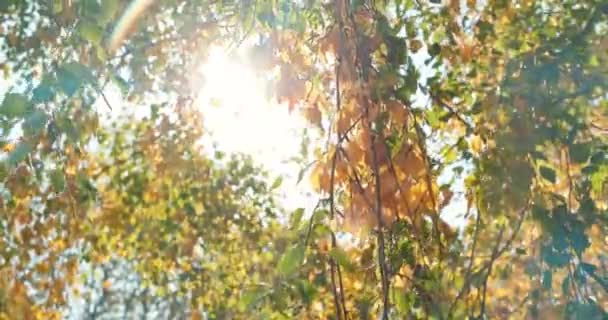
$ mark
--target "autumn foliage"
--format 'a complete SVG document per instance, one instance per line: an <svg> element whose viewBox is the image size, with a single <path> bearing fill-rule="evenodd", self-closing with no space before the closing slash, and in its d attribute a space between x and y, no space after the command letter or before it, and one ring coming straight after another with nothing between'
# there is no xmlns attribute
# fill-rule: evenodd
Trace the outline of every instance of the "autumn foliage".
<svg viewBox="0 0 608 320"><path fill-rule="evenodd" d="M605 319L608 314L608 92L608 4L604 1L368 1L362 0L302 1L76 0L70 1L0 0L0 102L0 319L126 317L214 319L429 319ZM275 196L280 180L271 181L267 169L244 155L229 155L203 147L204 133L194 72L205 60L212 46L245 48L260 77L273 82L272 97L293 114L307 119L313 140L303 135L303 154L311 150L312 162L302 161L301 179L308 179L318 201L313 208L284 212ZM111 105L107 92L115 90L124 106ZM122 109L139 110L132 115L118 114Z"/></svg>

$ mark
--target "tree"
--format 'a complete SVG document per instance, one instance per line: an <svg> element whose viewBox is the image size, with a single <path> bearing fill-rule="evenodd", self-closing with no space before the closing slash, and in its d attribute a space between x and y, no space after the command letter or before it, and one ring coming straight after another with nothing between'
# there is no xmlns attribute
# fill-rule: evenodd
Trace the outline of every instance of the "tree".
<svg viewBox="0 0 608 320"><path fill-rule="evenodd" d="M235 155L229 157L217 150L213 159L206 157L199 145L200 127L196 113L182 110L183 114L174 120L169 114L155 113L143 120L131 118L123 119L110 128L96 130L97 146L85 157L79 159L84 166L66 167L59 177L49 176L50 185L40 191L41 195L29 193L22 197L11 194L13 203L32 199L40 203L35 222L21 225L21 246L31 243L38 254L28 260L22 257L17 261L24 264L22 272L24 280L40 298L33 301L60 312L68 296L68 286L77 284L74 279L80 272L78 266L83 264L95 270L102 270L101 291L91 298L92 290L80 292L88 295L91 303L74 307L73 314L87 314L91 318L118 313L164 314L168 296L178 297L184 314L196 313L201 307L207 315L223 318L235 317L243 307L240 298L254 287L268 282L278 249L271 241L277 229L276 208L265 173L253 165L249 158ZM37 218L45 222L77 219L74 223L66 222L64 228L48 225L49 233L64 232L48 244L38 242ZM64 193L74 198L74 206L86 212L80 217L71 216L72 212L59 205L53 195ZM109 301L124 298L126 308L116 310ZM87 281L95 289L94 276ZM30 234L26 240L23 235L31 228ZM116 293L123 286L127 292ZM5 238L13 236L11 229ZM84 178L80 170L87 170ZM124 276L136 277L132 281ZM56 283L63 286L55 290ZM56 169L50 173L59 175Z"/></svg>
<svg viewBox="0 0 608 320"><path fill-rule="evenodd" d="M179 221L155 214L150 230L145 231L148 210L142 203L170 203L177 195L159 192L161 180L149 181L145 169L160 155L195 154L196 119L190 109L194 95L184 74L203 60L210 42L233 47L257 36L252 54L262 70L278 67L275 96L305 116L324 138L312 143L317 158L308 175L321 200L313 212L292 212L289 230L272 217L274 230L261 222L259 232L270 232L273 254L283 253L280 259L255 262L273 284L240 297L252 311L286 317L332 318L444 318L605 317L608 302L605 246L608 172L606 78L608 6L602 1L418 1L263 1L230 3L199 1L51 1L2 2L5 69L16 85L5 93L1 111L3 148L7 151L2 173L5 220L2 236L6 274L24 274L33 262L28 251L51 252L48 265L53 271L74 268L74 259L59 259L59 254L81 243L97 256L124 249L126 258L150 261L141 272L162 283L168 254L179 254L185 239L149 237L120 247L108 237L115 231L119 240L127 239L132 229L154 235L180 235L171 225ZM130 100L147 106L159 93L167 99L157 110L167 110L179 119L178 129L170 127L171 120L159 120L158 129L165 141L110 154L105 165L116 179L107 193L95 186L98 172L87 145L100 129L93 103L103 96L108 81L120 87ZM188 189L188 167L203 160L173 156L159 172L181 180L170 183ZM208 298L217 303L193 305L218 312L215 317L236 317L236 301ZM98 201L117 204L120 210L98 209L97 215L107 220L102 224L79 225ZM443 216L456 203L467 203L459 231ZM219 252L232 252L225 232L211 232ZM141 128L120 139L142 141L156 137ZM14 299L29 300L20 279L16 276ZM52 290L63 292L65 275L48 282ZM194 214L209 199L190 200ZM122 209L136 213L129 222ZM259 249L258 235L247 235ZM54 299L48 306L64 305L65 301ZM170 130L185 130L182 140ZM244 277L254 287L261 279ZM257 220L242 219L243 227Z"/></svg>

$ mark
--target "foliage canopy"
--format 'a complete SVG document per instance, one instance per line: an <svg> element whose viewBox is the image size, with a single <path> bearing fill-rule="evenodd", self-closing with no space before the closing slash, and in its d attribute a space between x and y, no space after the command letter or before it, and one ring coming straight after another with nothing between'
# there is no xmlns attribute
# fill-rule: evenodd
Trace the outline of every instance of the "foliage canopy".
<svg viewBox="0 0 608 320"><path fill-rule="evenodd" d="M97 289L100 308L90 312L141 312L151 304L166 317L267 318L399 319L406 318L606 318L608 310L607 230L608 205L608 4L601 0L569 1L422 1L343 1L77 0L0 0L0 64L10 87L1 89L0 122L1 163L0 168L0 314L9 319L61 317L71 311L70 292L86 283L78 276L86 266L137 274L137 280L120 280L138 288L125 293L115 288L111 273ZM310 143L316 160L305 169L320 200L312 212L296 210L285 219L275 202L272 184L247 157L215 158L200 151L201 130L192 70L204 61L211 44L230 48L250 44L250 56L261 74L274 76L275 96L291 110L302 114L321 138ZM120 89L124 99L149 111L144 119L125 118L110 125L100 120L101 107L116 110L103 94L109 82ZM112 297L126 304L124 310L101 307ZM457 203L465 204L463 212L454 212Z"/></svg>

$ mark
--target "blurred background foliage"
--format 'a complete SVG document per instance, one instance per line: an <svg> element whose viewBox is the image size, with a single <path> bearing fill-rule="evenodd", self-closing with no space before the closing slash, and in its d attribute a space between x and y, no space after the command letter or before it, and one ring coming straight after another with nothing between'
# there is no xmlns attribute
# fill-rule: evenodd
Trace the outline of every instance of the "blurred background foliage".
<svg viewBox="0 0 608 320"><path fill-rule="evenodd" d="M0 313L7 319L142 317L146 318L273 319L533 318L604 319L608 310L606 257L608 205L608 101L608 4L604 1L423 1L354 1L59 0L0 0L0 64L3 74L0 113L0 275ZM275 97L305 117L322 138L310 142L316 161L299 174L309 176L320 201L314 209L284 213L274 196L275 183L250 157L201 150L201 113L194 103L200 82L194 70L203 63L212 44L230 49L246 45L261 75L273 75ZM145 117L119 116L106 122L101 115L119 112L105 94L109 87L117 88L123 101L145 110Z"/></svg>

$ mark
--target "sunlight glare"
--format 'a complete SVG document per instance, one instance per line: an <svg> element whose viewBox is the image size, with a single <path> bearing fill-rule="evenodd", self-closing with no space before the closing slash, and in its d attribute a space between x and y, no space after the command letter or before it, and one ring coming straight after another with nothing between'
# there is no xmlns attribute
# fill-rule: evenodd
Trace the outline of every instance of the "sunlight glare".
<svg viewBox="0 0 608 320"><path fill-rule="evenodd" d="M270 83L255 73L252 67L226 54L222 48L211 48L208 60L200 69L205 79L197 101L204 116L204 127L211 133L211 137L223 151L250 154L256 162L261 164L274 175L284 175L288 190L283 188L283 192L291 193L286 202L295 204L296 200L292 198L295 191L296 178L299 167L287 159L298 155L300 148L300 131L306 126L304 121L297 113L290 114L287 107L270 100L265 96Z"/></svg>

